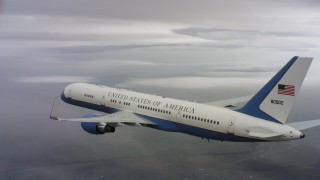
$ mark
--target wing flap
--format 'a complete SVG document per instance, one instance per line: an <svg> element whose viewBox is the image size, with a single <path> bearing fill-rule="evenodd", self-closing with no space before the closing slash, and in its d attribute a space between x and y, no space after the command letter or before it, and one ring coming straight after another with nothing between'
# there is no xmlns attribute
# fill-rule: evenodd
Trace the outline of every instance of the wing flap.
<svg viewBox="0 0 320 180"><path fill-rule="evenodd" d="M147 125L158 125L141 117L137 115L136 115L131 112L124 111L120 111L115 113L104 115L97 116L85 118L72 118L68 119L60 118L56 118L56 120L63 121L85 122L98 123L104 123L111 124L111 123L117 126L125 124L126 125L134 126Z"/></svg>

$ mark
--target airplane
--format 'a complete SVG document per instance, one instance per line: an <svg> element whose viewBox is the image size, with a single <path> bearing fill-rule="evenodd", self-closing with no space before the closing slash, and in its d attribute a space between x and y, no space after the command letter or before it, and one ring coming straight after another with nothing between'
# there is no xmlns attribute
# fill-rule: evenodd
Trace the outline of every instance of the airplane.
<svg viewBox="0 0 320 180"><path fill-rule="evenodd" d="M98 135L109 133L114 133L116 128L126 125L131 126L142 126L170 132L179 132L207 139L225 141L248 142L260 142L283 141L300 139L306 137L302 130L320 125L320 119L290 123L286 123L290 112L313 58L295 56L259 91L253 96L249 96L207 103L199 103L180 100L161 96L142 93L124 89L113 88L100 85L85 83L73 83L66 86L60 96L61 100L69 104L101 112L102 114L91 113L79 118L72 118L68 119L57 117L56 106L58 97L55 98L51 111L50 118L54 120L81 122L81 127L88 133Z"/></svg>

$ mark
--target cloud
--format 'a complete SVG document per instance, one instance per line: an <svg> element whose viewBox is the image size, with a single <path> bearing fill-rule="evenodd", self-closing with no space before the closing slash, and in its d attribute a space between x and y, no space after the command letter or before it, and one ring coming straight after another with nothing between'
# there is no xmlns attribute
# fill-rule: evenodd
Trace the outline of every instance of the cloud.
<svg viewBox="0 0 320 180"><path fill-rule="evenodd" d="M144 67L145 66L166 66L170 64L153 62L134 60L117 59L113 59L107 60L109 59L104 60L100 59L94 60L95 59L89 60L67 60L61 61L63 60L52 59L47 61L51 63L54 65L60 66L64 66L68 68L73 68L73 69L77 68L86 69L92 69L96 70L101 69L113 69L117 67L130 66Z"/></svg>
<svg viewBox="0 0 320 180"><path fill-rule="evenodd" d="M17 82L22 83L64 83L81 82L94 82L98 81L96 79L92 77L80 76L35 76L31 77L23 77L16 80Z"/></svg>
<svg viewBox="0 0 320 180"><path fill-rule="evenodd" d="M260 1L244 0L240 3L235 0L218 1L204 0L200 2L192 0L176 1L166 0L162 1L152 0L138 0L133 3L129 0L108 1L94 0L89 1L85 0L69 0L67 1L59 0L52 2L45 2L41 0L31 0L27 1L11 0L4 3L3 13L14 15L45 16L78 17L88 17L102 20L107 17L114 19L147 20L154 20L161 21L202 23L210 21L214 21L220 24L222 20L231 20L235 22L240 19L245 19L249 21L255 18L261 18L262 14L275 15L273 16L279 17L284 16L289 11L293 11L297 13L290 15L292 16L301 12L299 11L315 11L319 9L319 4L317 0L285 0L279 1L275 0L265 1Z"/></svg>
<svg viewBox="0 0 320 180"><path fill-rule="evenodd" d="M118 86L122 87L145 86L160 87L169 88L192 89L202 89L215 88L236 87L254 85L258 84L262 84L264 83L266 79L260 78L228 78L206 77L194 76L191 76L187 77L179 77L163 78L141 79L130 79L127 81L123 83L118 84Z"/></svg>
<svg viewBox="0 0 320 180"><path fill-rule="evenodd" d="M238 29L214 28L194 27L188 27L190 28L174 29L173 32L180 34L188 35L193 36L197 36L201 37L202 36L206 38L211 38L223 40L230 39L253 39L265 36L284 37L318 37L320 34L311 33L303 32L280 32L268 31L264 31L245 29Z"/></svg>
<svg viewBox="0 0 320 180"><path fill-rule="evenodd" d="M98 53L110 52L110 51L114 52L115 51L120 51L133 49L144 48L152 47L169 46L175 46L170 44L164 45L136 45L132 44L134 45L87 45L77 46L65 47L47 48L46 50L51 52L54 53L62 53L79 54Z"/></svg>
<svg viewBox="0 0 320 180"><path fill-rule="evenodd" d="M199 45L203 47L220 48L252 48L250 47L259 48L281 48L282 50L291 49L297 49L304 50L317 47L318 44L308 40L301 40L301 38L310 38L317 39L320 34L311 32L279 31L280 32L272 31L264 31L245 29L231 29L213 28L191 27L190 28L174 29L173 32L180 34L211 40L211 43L201 44Z"/></svg>
<svg viewBox="0 0 320 180"><path fill-rule="evenodd" d="M270 66L266 65L262 66L263 65L259 66L250 65L246 64L248 65L234 66L236 65L217 66L211 67L210 69L215 72L248 72L252 73L261 72L275 72L281 68L282 67L276 66Z"/></svg>

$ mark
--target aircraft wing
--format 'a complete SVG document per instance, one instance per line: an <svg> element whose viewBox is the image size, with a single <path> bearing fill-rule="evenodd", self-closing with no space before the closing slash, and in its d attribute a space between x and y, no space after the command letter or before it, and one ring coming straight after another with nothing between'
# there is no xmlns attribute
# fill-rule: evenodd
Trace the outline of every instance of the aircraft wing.
<svg viewBox="0 0 320 180"><path fill-rule="evenodd" d="M205 104L214 106L230 108L234 108L237 107L237 108L241 106L248 101L254 96L251 95L249 96L247 96L236 98L224 100L219 101L209 102L203 103Z"/></svg>
<svg viewBox="0 0 320 180"><path fill-rule="evenodd" d="M86 116L82 118L61 118L57 117L55 110L56 104L56 98L53 104L52 111L51 109L50 119L62 121L68 121L83 122L100 123L113 124L114 126L125 125L139 126L140 125L158 125L148 120L138 115L131 112L125 111L120 111L115 113L103 115L95 114L91 114Z"/></svg>
<svg viewBox="0 0 320 180"><path fill-rule="evenodd" d="M320 125L320 119L316 120L312 120L299 122L289 123L287 125L292 127L298 130L303 130L308 129L313 127L318 126Z"/></svg>

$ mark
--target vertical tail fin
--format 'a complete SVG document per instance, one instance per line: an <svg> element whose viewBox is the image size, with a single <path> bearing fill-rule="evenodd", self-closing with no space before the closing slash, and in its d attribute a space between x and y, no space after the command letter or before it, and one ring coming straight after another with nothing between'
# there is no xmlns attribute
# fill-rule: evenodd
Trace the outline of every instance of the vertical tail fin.
<svg viewBox="0 0 320 180"><path fill-rule="evenodd" d="M263 119L280 123L286 123L289 114L293 105L296 96L297 96L303 81L313 58L301 57L296 56L291 59L266 85L244 106L240 109L237 110L237 111L245 114Z"/></svg>

